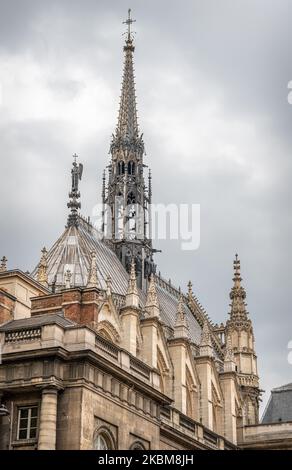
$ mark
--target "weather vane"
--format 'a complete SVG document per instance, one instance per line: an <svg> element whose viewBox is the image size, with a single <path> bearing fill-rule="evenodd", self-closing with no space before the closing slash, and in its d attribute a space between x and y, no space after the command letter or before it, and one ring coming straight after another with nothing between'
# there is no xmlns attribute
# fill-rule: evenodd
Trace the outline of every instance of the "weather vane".
<svg viewBox="0 0 292 470"><path fill-rule="evenodd" d="M132 19L131 16L131 9L128 9L128 16L127 20L126 20L122 23L125 24L128 26L128 37L130 38L132 32L131 31L131 27L132 23L136 22L136 20Z"/></svg>

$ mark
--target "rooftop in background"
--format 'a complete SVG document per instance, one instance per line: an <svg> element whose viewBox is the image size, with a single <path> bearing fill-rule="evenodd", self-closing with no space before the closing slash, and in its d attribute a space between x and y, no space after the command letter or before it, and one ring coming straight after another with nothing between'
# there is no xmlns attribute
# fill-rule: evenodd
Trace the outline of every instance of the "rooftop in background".
<svg viewBox="0 0 292 470"><path fill-rule="evenodd" d="M271 395L263 416L262 420L262 424L278 423L283 422L292 422L292 383L276 388L271 391Z"/></svg>

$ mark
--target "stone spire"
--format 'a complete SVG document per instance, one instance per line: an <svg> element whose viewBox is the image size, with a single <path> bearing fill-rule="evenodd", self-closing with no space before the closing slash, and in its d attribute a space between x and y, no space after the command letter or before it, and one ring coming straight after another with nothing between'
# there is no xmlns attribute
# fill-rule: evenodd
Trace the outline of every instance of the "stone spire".
<svg viewBox="0 0 292 470"><path fill-rule="evenodd" d="M42 255L38 266L37 275L37 280L38 282L46 287L48 287L48 283L47 266L47 251L45 247L41 250Z"/></svg>
<svg viewBox="0 0 292 470"><path fill-rule="evenodd" d="M99 288L100 286L100 284L98 278L97 269L96 256L95 252L92 252L91 255L90 268L89 268L87 284L86 287L89 288L96 287L94 288Z"/></svg>
<svg viewBox="0 0 292 470"><path fill-rule="evenodd" d="M71 184L71 190L69 194L69 201L66 206L70 209L70 211L67 222L67 227L73 226L77 226L78 222L78 209L81 208L79 187L79 181L82 178L83 166L80 162L79 166L76 161L78 157L75 153L73 156L74 161L72 165L71 174L72 181Z"/></svg>
<svg viewBox="0 0 292 470"><path fill-rule="evenodd" d="M180 296L177 308L176 318L174 326L174 337L177 338L189 338L189 327L186 316L185 311L183 299L183 298L182 294Z"/></svg>
<svg viewBox="0 0 292 470"><path fill-rule="evenodd" d="M209 328L208 321L205 319L203 326L201 337L200 348L200 355L203 356L211 356L213 355L213 351L211 338L211 334Z"/></svg>
<svg viewBox="0 0 292 470"><path fill-rule="evenodd" d="M149 317L159 317L160 313L159 309L159 305L156 287L153 272L150 277L150 280L148 288L145 309Z"/></svg>
<svg viewBox="0 0 292 470"><path fill-rule="evenodd" d="M114 138L124 144L131 144L136 143L139 136L137 113L136 98L134 74L133 55L135 48L133 42L133 35L131 31L131 24L135 21L131 17L131 11L129 8L128 13L128 18L125 22L128 26L124 48L124 66L120 101L120 105L118 117L118 121Z"/></svg>
<svg viewBox="0 0 292 470"><path fill-rule="evenodd" d="M4 256L3 256L0 262L1 262L0 268L0 272L5 272L7 269L7 261L8 261L6 257Z"/></svg>
<svg viewBox="0 0 292 470"><path fill-rule="evenodd" d="M136 276L135 267L135 262L133 257L131 263L130 274L128 284L128 288L126 296L126 306L130 306L133 307L138 308L139 304L139 298L138 293Z"/></svg>
<svg viewBox="0 0 292 470"><path fill-rule="evenodd" d="M128 10L128 19L124 22L127 26L127 31L125 37L123 74L117 125L113 134L110 146L111 161L108 167L108 175L107 184L103 178L102 189L103 206L108 209L103 211L102 224L104 237L111 238L113 242L113 249L129 274L131 258L134 257L136 266L137 284L145 293L151 272L155 273L156 267L153 260L153 252L151 234L151 214L150 207L152 194L151 181L151 174L148 178L149 188L146 187L144 175L144 153L145 155L143 136L140 132L138 125L133 57L135 48L131 28L134 21L131 16L131 10Z"/></svg>
<svg viewBox="0 0 292 470"><path fill-rule="evenodd" d="M231 302L230 306L231 308L230 317L230 321L237 323L248 322L248 318L246 308L246 302L245 304L246 294L245 289L241 285L242 280L240 272L240 261L236 253L235 258L233 263L234 267L234 275L233 280L234 284L231 290L230 295Z"/></svg>

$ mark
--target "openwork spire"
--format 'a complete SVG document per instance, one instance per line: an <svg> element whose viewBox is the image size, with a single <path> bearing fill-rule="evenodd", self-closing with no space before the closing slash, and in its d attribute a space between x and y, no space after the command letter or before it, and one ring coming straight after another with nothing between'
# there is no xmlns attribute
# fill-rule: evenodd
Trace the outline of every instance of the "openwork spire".
<svg viewBox="0 0 292 470"><path fill-rule="evenodd" d="M148 288L145 309L149 317L159 317L160 312L159 311L159 305L156 287L153 272L150 277L149 287Z"/></svg>
<svg viewBox="0 0 292 470"><path fill-rule="evenodd" d="M96 287L96 288L100 287L99 281L98 278L97 269L96 256L95 252L92 252L91 255L91 259L89 271L88 276L87 286L85 286L89 288Z"/></svg>
<svg viewBox="0 0 292 470"><path fill-rule="evenodd" d="M0 272L5 272L7 269L7 261L8 261L6 257L4 255L0 261L1 262L0 267Z"/></svg>
<svg viewBox="0 0 292 470"><path fill-rule="evenodd" d="M233 265L234 265L234 275L233 279L234 285L231 290L230 294L231 304L230 320L239 322L248 320L245 301L246 295L245 289L241 285L242 278L240 272L240 261L236 253L235 258Z"/></svg>
<svg viewBox="0 0 292 470"><path fill-rule="evenodd" d="M74 153L73 158L74 160L72 165L71 174L72 182L71 186L71 190L69 194L69 201L66 206L71 210L68 217L67 226L77 226L78 222L78 209L81 208L79 187L79 180L81 180L83 171L83 166L81 163L77 164L77 160L78 156Z"/></svg>
<svg viewBox="0 0 292 470"><path fill-rule="evenodd" d="M37 280L38 282L46 287L48 287L48 283L47 264L47 251L45 247L41 250L42 255L38 266L37 275Z"/></svg>
<svg viewBox="0 0 292 470"><path fill-rule="evenodd" d="M124 47L124 63L123 76L117 127L111 145L111 152L114 153L120 150L131 152L138 152L142 157L144 150L144 146L142 138L139 134L136 100L135 84L134 75L133 55L135 48L133 42L133 34L131 30L131 26L134 21L131 17L131 11L129 8L128 13L128 19L124 22L128 27L126 34L126 39Z"/></svg>

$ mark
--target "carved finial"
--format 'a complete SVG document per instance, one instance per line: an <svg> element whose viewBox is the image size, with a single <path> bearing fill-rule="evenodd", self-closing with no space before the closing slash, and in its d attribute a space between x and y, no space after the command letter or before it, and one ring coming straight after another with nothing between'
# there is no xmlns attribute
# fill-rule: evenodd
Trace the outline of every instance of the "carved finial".
<svg viewBox="0 0 292 470"><path fill-rule="evenodd" d="M42 255L38 266L37 275L37 280L38 282L46 287L48 287L48 283L47 266L47 251L45 247L41 250Z"/></svg>
<svg viewBox="0 0 292 470"><path fill-rule="evenodd" d="M212 345L211 341L211 337L209 327L208 322L209 321L205 320L203 326L201 337L201 340L200 344L201 346Z"/></svg>
<svg viewBox="0 0 292 470"><path fill-rule="evenodd" d="M70 270L68 269L65 273L65 287L66 289L70 289L71 287L71 282L72 274Z"/></svg>
<svg viewBox="0 0 292 470"><path fill-rule="evenodd" d="M188 284L188 298L189 300L193 299L193 292L192 288L193 286L191 281L189 281Z"/></svg>
<svg viewBox="0 0 292 470"><path fill-rule="evenodd" d="M78 157L76 153L73 156L73 162L71 172L71 176L72 180L71 185L71 190L69 194L69 201L66 206L70 209L70 213L68 217L67 226L76 226L78 223L78 211L81 207L81 204L79 200L80 196L79 187L79 180L81 180L83 171L83 166L80 162L79 166L76 161Z"/></svg>
<svg viewBox="0 0 292 470"><path fill-rule="evenodd" d="M6 257L4 255L1 260L0 271L1 272L5 272L7 269L7 261L8 261Z"/></svg>
<svg viewBox="0 0 292 470"><path fill-rule="evenodd" d="M174 334L175 338L188 338L189 336L189 328L185 312L184 304L183 300L183 296L180 294L179 300L177 308L176 318L174 326Z"/></svg>
<svg viewBox="0 0 292 470"><path fill-rule="evenodd" d="M131 25L137 20L132 19L131 16L131 9L128 9L128 16L127 20L123 21L124 22L122 23L127 25L127 39L128 41L131 40L132 31L131 30Z"/></svg>
<svg viewBox="0 0 292 470"><path fill-rule="evenodd" d="M96 288L100 287L99 281L98 278L97 269L96 256L95 252L92 252L91 255L91 259L90 266L88 274L88 279L86 288L87 287L96 287Z"/></svg>
<svg viewBox="0 0 292 470"><path fill-rule="evenodd" d="M207 319L205 319L201 335L200 348L200 355L203 356L212 356L213 354L211 335Z"/></svg>
<svg viewBox="0 0 292 470"><path fill-rule="evenodd" d="M106 294L109 298L112 294L112 280L110 275L108 275L106 281Z"/></svg>
<svg viewBox="0 0 292 470"><path fill-rule="evenodd" d="M138 295L137 284L135 268L135 264L134 257L133 257L131 262L131 266L129 279L128 284L128 288L126 296L126 306L131 306L138 307L139 303L139 299Z"/></svg>
<svg viewBox="0 0 292 470"><path fill-rule="evenodd" d="M234 271L234 275L233 280L234 284L232 288L230 293L231 305L231 313L230 311L231 320L240 322L248 320L247 316L246 305L245 301L246 295L245 289L241 285L242 280L240 270L240 261L236 253L235 258L233 263Z"/></svg>
<svg viewBox="0 0 292 470"><path fill-rule="evenodd" d="M157 293L154 276L152 272L150 279L149 286L148 288L145 309L149 317L159 317L160 312L159 311L159 305Z"/></svg>

